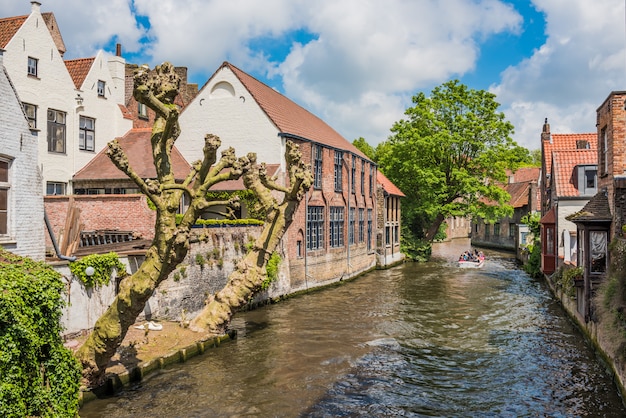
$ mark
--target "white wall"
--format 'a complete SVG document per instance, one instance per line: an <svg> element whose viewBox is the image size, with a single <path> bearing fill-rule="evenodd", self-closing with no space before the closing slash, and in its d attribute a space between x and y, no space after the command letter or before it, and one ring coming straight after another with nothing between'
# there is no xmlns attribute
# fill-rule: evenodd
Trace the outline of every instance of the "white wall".
<svg viewBox="0 0 626 418"><path fill-rule="evenodd" d="M46 182L50 181L68 183L68 194L71 190L70 180L73 174L79 170L88 162L111 140L117 136L121 136L132 127L132 122L124 119L118 105L119 98L123 99L124 93L119 91L120 83L111 77L107 55L100 52L81 89L76 89L73 81L36 4L31 13L14 37L8 42L4 56L5 65L18 93L20 100L37 106L37 127L39 131L39 165L42 169L43 178L42 187L45 193ZM47 130L47 112L48 108L66 112L66 153L48 153ZM79 125L80 114L96 119L95 142L95 152L78 150ZM38 77L29 76L27 72L28 56L38 59ZM108 89L105 99L97 96L97 79L105 81ZM83 107L78 107L75 99L79 92L84 99Z"/></svg>
<svg viewBox="0 0 626 418"><path fill-rule="evenodd" d="M22 110L21 105L7 77L2 64L3 58L0 51L0 156L7 159L10 164L9 173L8 232L7 236L0 236L0 245L12 252L23 256L27 256L36 260L43 260L45 256L44 224L43 219L43 200L41 182L37 165L37 151L38 137L32 134Z"/></svg>
<svg viewBox="0 0 626 418"><path fill-rule="evenodd" d="M279 132L250 94L239 81L230 69L223 68L206 84L195 98L181 113L179 121L181 129L181 134L176 142L176 146L186 159L191 163L202 158L202 149L204 145L204 137L208 132L219 136L222 141L222 149L233 146L237 156L243 156L250 152L257 152L257 161L272 164L280 164L284 169L284 147L283 140L277 136Z"/></svg>

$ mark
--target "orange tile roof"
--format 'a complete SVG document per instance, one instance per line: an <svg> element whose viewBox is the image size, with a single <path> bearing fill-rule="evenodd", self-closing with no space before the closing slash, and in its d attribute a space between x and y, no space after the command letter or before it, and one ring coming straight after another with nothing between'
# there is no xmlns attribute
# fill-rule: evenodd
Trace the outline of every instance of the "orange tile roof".
<svg viewBox="0 0 626 418"><path fill-rule="evenodd" d="M523 167L518 169L513 173L512 172L513 179L512 183L517 183L533 181L538 181L540 175L541 167Z"/></svg>
<svg viewBox="0 0 626 418"><path fill-rule="evenodd" d="M589 149L593 150L597 150L597 133L581 133L579 134L551 134L551 141L542 141L543 153L545 160L544 162L547 174L551 172L552 156L552 151L569 150L577 150L577 141L587 141L589 144Z"/></svg>
<svg viewBox="0 0 626 418"><path fill-rule="evenodd" d="M77 89L80 89L83 83L93 64L95 57L89 58L83 58L70 60L66 60L65 64L72 79Z"/></svg>
<svg viewBox="0 0 626 418"><path fill-rule="evenodd" d="M23 16L0 18L0 48L4 49L8 43L14 36L19 29L23 24L28 17L28 14Z"/></svg>
<svg viewBox="0 0 626 418"><path fill-rule="evenodd" d="M376 179L378 184L382 186L384 191L390 195L402 197L406 197L404 193L384 175L381 171L377 170L377 177Z"/></svg>
<svg viewBox="0 0 626 418"><path fill-rule="evenodd" d="M597 151L592 149L573 149L571 150L553 151L552 156L553 163L552 174L556 194L559 198L566 196L571 197L580 196L579 192L574 181L574 170L577 165L597 165Z"/></svg>
<svg viewBox="0 0 626 418"><path fill-rule="evenodd" d="M125 152L129 160L129 164L141 178L156 178L156 170L154 166L150 139L152 131L151 128L133 128L127 132L124 136L118 139L120 145ZM84 167L73 176L73 180L113 180L128 179L128 177L114 165L106 154L107 147L105 147ZM172 166L175 177L178 181L184 179L189 172L191 166L174 146L171 153Z"/></svg>
<svg viewBox="0 0 626 418"><path fill-rule="evenodd" d="M334 148L348 151L371 162L368 157L318 117L265 84L244 72L228 62L224 62L218 71L225 67L231 70L255 99L258 104L282 134L286 136L292 136L302 139L311 141Z"/></svg>
<svg viewBox="0 0 626 418"><path fill-rule="evenodd" d="M540 167L523 167L515 171L512 175L513 181L505 186L504 189L510 196L509 204L514 208L520 208L529 204L529 194L531 187L531 183L537 183L540 175ZM532 197L538 202L538 195Z"/></svg>

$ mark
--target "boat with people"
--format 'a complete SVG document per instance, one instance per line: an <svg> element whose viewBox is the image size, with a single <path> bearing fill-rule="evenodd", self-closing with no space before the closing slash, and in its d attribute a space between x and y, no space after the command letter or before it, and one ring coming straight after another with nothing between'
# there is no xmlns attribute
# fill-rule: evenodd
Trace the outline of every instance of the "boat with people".
<svg viewBox="0 0 626 418"><path fill-rule="evenodd" d="M459 257L458 264L459 268L482 268L485 261L485 257L482 251L475 250L473 251L466 251Z"/></svg>

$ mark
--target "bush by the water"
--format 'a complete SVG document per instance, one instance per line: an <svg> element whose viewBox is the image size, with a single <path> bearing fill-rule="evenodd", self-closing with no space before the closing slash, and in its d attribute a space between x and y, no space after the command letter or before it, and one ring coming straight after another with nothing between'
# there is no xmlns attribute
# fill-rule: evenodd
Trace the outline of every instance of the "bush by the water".
<svg viewBox="0 0 626 418"><path fill-rule="evenodd" d="M78 362L70 351L62 345L60 320L63 304L62 294L65 288L61 275L44 263L21 257L0 249L0 417L72 417L77 415L80 378L81 374Z"/></svg>

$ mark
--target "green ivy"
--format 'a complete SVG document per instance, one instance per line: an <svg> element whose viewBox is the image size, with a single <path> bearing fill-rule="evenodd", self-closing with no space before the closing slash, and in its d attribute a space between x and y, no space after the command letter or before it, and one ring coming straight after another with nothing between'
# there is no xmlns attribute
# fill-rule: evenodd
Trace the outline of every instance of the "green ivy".
<svg viewBox="0 0 626 418"><path fill-rule="evenodd" d="M127 274L125 265L119 260L118 256L114 251L107 254L91 254L69 264L70 270L74 276L78 278L87 288L97 287L109 284L113 268L116 269L118 277L123 277ZM94 268L94 274L89 276L85 273L88 267Z"/></svg>
<svg viewBox="0 0 626 418"><path fill-rule="evenodd" d="M262 290L267 290L271 284L273 282L277 280L278 276L279 265L281 261L281 257L277 252L273 252L268 261L266 267L266 277L261 286Z"/></svg>
<svg viewBox="0 0 626 418"><path fill-rule="evenodd" d="M70 351L64 347L60 335L62 330L60 320L64 303L61 295L65 289L62 276L44 263L21 257L0 249L0 417L73 417L78 415L79 395L79 386L81 371L78 362Z"/></svg>

